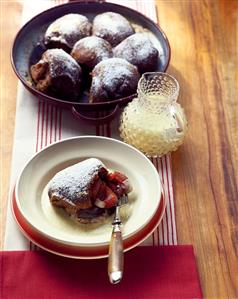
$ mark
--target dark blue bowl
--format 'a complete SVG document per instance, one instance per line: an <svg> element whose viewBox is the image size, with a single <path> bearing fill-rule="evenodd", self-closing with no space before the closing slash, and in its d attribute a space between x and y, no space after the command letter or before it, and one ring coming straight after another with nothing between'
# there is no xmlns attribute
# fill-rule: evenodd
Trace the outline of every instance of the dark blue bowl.
<svg viewBox="0 0 238 299"><path fill-rule="evenodd" d="M159 50L159 57L156 71L164 72L167 68L170 60L170 47L167 39L160 27L151 20L142 14L132 9L120 5L109 3L95 2L81 3L83 2L74 2L76 1L54 7L43 12L33 18L22 27L16 36L13 44L11 57L13 69L18 77L24 85L30 92L38 97L42 98L46 101L59 105L73 108L80 112L81 111L96 111L114 108L117 106L122 106L131 100L135 95L128 96L130 97L99 103L88 103L87 100L83 99L79 102L72 102L55 98L42 93L35 89L29 71L30 66L38 61L45 50L43 39L46 29L53 21L62 16L69 13L79 13L86 16L92 21L94 17L98 14L108 11L119 13L126 17L131 22L147 29L152 32L160 49Z"/></svg>

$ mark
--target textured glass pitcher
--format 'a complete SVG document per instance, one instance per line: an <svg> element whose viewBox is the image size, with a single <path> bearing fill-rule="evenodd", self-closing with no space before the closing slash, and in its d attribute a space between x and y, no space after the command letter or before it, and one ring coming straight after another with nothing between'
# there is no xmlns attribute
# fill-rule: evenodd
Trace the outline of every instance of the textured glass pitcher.
<svg viewBox="0 0 238 299"><path fill-rule="evenodd" d="M137 88L138 97L136 98L126 106L121 116L119 130L122 138L125 142L134 146L148 156L153 157L161 156L172 151L175 151L183 142L187 129L187 120L183 108L176 102L179 94L179 84L176 79L166 73L152 72L143 74L138 84L138 90Z"/></svg>

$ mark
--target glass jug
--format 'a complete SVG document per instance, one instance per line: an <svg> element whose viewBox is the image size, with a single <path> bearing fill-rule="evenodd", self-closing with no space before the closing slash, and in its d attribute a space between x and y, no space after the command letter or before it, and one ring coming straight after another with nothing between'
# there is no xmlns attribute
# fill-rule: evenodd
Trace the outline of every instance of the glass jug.
<svg viewBox="0 0 238 299"><path fill-rule="evenodd" d="M150 157L156 157L161 156L169 152L174 151L182 144L187 130L187 120L183 108L176 102L179 94L179 84L176 79L166 73L152 72L143 74L138 83L137 93L138 97L136 98L126 106L121 116L119 129L121 138L127 143L132 145Z"/></svg>

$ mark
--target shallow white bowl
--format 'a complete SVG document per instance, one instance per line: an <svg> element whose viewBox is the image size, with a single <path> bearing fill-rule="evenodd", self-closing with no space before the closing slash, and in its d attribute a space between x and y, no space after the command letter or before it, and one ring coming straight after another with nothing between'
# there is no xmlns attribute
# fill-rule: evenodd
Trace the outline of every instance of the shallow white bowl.
<svg viewBox="0 0 238 299"><path fill-rule="evenodd" d="M123 222L123 239L125 240L140 232L150 221L153 217L158 209L161 199L162 190L158 174L152 163L140 152L134 148L120 141L111 138L92 136L85 136L67 139L53 144L47 147L33 157L26 165L22 171L16 183L15 192L16 204L21 216L34 230L49 240L56 241L66 245L85 247L94 247L107 245L110 239L111 231L111 217L102 224L78 224L68 217L65 212L60 209L53 207L49 201L47 193L47 185L51 178L59 171L66 167L83 160L92 157L98 158L105 164L107 168L120 171L127 175L133 187L133 191L129 196L129 204L122 208Z"/></svg>

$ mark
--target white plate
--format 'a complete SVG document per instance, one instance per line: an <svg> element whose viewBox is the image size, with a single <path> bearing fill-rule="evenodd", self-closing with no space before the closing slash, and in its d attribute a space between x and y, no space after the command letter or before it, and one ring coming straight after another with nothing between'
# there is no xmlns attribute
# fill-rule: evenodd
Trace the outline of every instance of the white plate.
<svg viewBox="0 0 238 299"><path fill-rule="evenodd" d="M32 228L46 238L55 241L68 245L84 247L91 247L104 246L108 244L111 232L111 218L102 224L80 224L76 223L71 219L61 210L52 206L49 201L47 193L47 185L51 178L59 171L68 166L88 158L93 157L100 159L109 169L121 171L127 175L133 187L133 191L129 197L129 204L123 208L122 213L124 215L123 222L123 232L124 240L141 231L150 221L159 207L162 191L159 176L153 164L140 152L134 148L120 141L111 138L91 136L84 136L64 140L49 146L38 153L26 164L17 181L15 191L16 203L21 215Z"/></svg>
<svg viewBox="0 0 238 299"><path fill-rule="evenodd" d="M23 234L32 242L41 248L50 252L61 256L79 259L96 259L101 258L108 257L108 243L106 246L88 247L74 246L67 244L60 243L47 238L30 226L22 216L17 206L16 201L15 191L13 189L11 205L12 203L12 210L16 221ZM147 225L140 231L129 238L123 240L123 244L124 252L132 249L138 245L150 236L154 231L160 223L164 214L166 203L162 193L159 207L153 217Z"/></svg>

